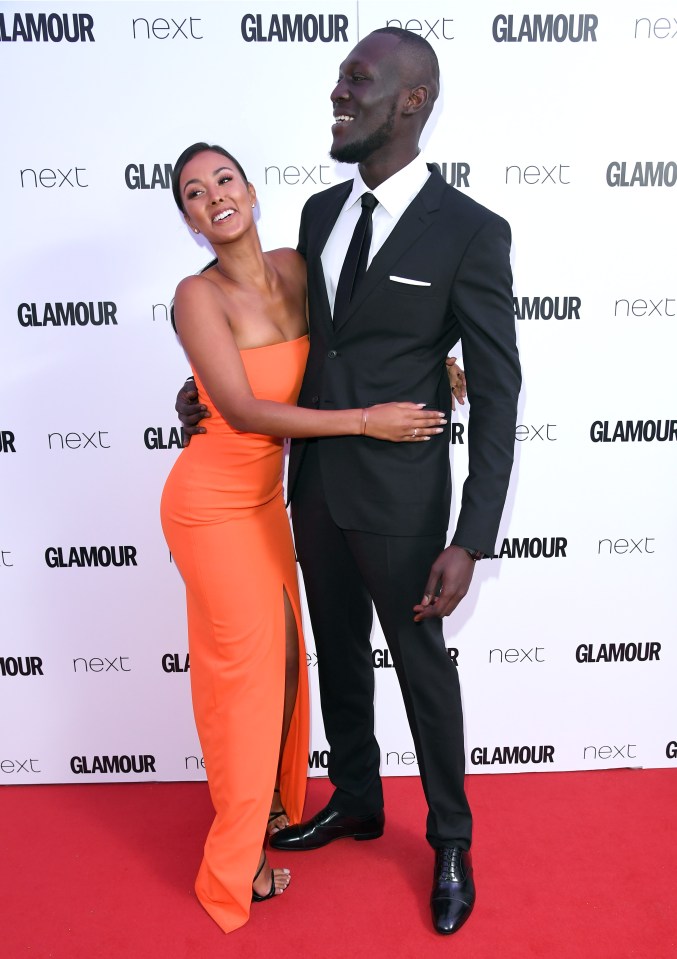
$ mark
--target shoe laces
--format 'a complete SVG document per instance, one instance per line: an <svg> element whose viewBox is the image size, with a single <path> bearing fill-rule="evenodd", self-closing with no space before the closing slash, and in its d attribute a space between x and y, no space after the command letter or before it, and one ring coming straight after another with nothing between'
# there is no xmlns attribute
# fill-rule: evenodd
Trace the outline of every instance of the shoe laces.
<svg viewBox="0 0 677 959"><path fill-rule="evenodd" d="M440 880L446 882L460 882L462 878L461 873L461 850L459 846L453 847L445 847L440 850Z"/></svg>

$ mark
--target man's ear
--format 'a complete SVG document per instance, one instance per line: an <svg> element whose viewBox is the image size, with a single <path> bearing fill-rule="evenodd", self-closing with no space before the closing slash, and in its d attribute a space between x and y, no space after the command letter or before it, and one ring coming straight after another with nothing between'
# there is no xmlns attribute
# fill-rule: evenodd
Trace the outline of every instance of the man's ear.
<svg viewBox="0 0 677 959"><path fill-rule="evenodd" d="M410 91L403 110L404 115L408 115L416 113L426 106L429 101L429 89L424 85L420 85Z"/></svg>

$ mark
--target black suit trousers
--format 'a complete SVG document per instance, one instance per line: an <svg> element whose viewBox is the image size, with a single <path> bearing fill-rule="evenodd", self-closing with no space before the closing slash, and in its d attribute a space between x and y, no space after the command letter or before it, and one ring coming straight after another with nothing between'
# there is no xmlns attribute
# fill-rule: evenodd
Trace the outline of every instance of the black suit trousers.
<svg viewBox="0 0 677 959"><path fill-rule="evenodd" d="M444 547L444 536L392 536L342 529L333 522L324 494L317 445L320 441L309 441L292 500L292 516L297 552L302 569L317 652L321 702L326 735L330 746L329 775L335 790L329 806L349 816L367 816L383 808L383 796L380 775L380 752L374 733L374 676L370 640L373 602L396 669L415 746L425 795L428 803L427 837L432 846L455 844L467 849L471 841L471 816L464 790L465 765L462 709L457 668L446 652L440 619L413 622L413 606L420 601L431 564Z"/></svg>

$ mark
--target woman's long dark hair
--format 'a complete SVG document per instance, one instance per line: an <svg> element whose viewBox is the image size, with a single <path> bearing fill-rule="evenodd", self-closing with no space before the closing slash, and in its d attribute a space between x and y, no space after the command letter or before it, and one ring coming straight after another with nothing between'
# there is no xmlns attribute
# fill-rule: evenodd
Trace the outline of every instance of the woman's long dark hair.
<svg viewBox="0 0 677 959"><path fill-rule="evenodd" d="M236 158L219 145L211 145L205 142L197 142L185 149L179 157L173 167L171 182L173 196L177 206L182 213L186 213L183 203L180 190L180 178L186 164L194 157L203 152L216 152L226 158L236 167L246 185L249 182L245 172ZM209 269L217 263L217 259L213 258L208 264L198 271L198 275ZM176 334L176 328L174 317L173 300L170 305L170 314L171 324Z"/></svg>

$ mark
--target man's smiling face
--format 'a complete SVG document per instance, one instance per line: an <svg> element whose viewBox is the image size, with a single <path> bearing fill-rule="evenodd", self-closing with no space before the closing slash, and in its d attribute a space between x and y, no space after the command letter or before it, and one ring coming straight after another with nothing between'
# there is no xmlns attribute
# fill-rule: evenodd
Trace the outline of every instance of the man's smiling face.
<svg viewBox="0 0 677 959"><path fill-rule="evenodd" d="M372 34L359 43L340 66L338 82L331 95L335 120L332 129L333 140L330 155L337 162L362 163L389 143L396 134L401 97L406 95L399 67L399 60L395 52L399 42L395 37L385 34Z"/></svg>

